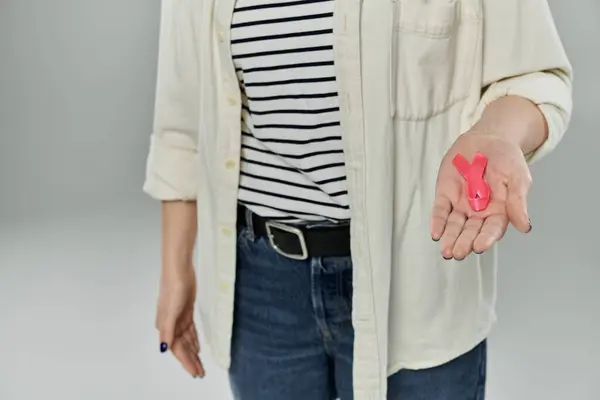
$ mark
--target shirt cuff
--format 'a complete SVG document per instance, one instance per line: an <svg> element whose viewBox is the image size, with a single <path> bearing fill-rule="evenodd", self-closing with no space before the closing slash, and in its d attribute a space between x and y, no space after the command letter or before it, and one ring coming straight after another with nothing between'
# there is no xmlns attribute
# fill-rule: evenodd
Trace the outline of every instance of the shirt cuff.
<svg viewBox="0 0 600 400"><path fill-rule="evenodd" d="M480 118L485 108L492 102L502 97L510 95L519 96L529 100L538 106L545 118L548 126L548 138L538 149L526 155L527 162L531 164L539 160L551 152L561 140L568 125L572 108L571 87L567 80L561 79L560 75L550 72L537 72L503 80L490 85L483 95L479 105L476 120Z"/></svg>
<svg viewBox="0 0 600 400"><path fill-rule="evenodd" d="M195 143L189 135L175 132L166 132L159 134L152 134L151 139L150 149L146 165L146 176L143 188L144 192L154 199L165 201L180 200L184 201L196 199L198 184L198 158Z"/></svg>

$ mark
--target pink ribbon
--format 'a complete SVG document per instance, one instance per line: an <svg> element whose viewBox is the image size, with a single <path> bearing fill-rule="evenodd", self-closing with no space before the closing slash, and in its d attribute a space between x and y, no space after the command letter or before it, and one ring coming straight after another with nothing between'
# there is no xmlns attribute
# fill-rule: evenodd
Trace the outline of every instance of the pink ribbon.
<svg viewBox="0 0 600 400"><path fill-rule="evenodd" d="M466 191L468 199L472 209L475 211L481 211L486 209L489 203L491 194L491 190L489 186L483 178L488 159L482 154L477 151L471 164L461 154L457 154L453 160L453 164L466 181Z"/></svg>

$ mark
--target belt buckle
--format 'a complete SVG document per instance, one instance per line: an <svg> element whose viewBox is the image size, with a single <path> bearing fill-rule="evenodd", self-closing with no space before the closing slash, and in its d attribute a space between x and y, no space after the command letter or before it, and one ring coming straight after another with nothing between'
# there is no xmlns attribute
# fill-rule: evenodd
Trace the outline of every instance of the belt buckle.
<svg viewBox="0 0 600 400"><path fill-rule="evenodd" d="M298 228L272 221L266 221L265 225L269 241L274 250L281 255L291 259L298 260L305 260L309 258L307 246L305 238L303 232ZM301 254L290 254L284 251L277 246L273 233L273 229L279 230L288 233L295 235L298 239L301 249Z"/></svg>

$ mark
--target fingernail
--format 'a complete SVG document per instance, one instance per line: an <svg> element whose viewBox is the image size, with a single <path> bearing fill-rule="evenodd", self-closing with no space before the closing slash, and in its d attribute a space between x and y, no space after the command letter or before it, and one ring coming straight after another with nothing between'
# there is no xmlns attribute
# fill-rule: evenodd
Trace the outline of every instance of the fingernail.
<svg viewBox="0 0 600 400"><path fill-rule="evenodd" d="M163 342L161 342L160 347L160 351L161 353L165 353L168 349L168 347L167 343Z"/></svg>
<svg viewBox="0 0 600 400"><path fill-rule="evenodd" d="M453 257L448 257L450 258L443 256L443 259L448 261L453 259Z"/></svg>
<svg viewBox="0 0 600 400"><path fill-rule="evenodd" d="M435 242L437 242L441 239L437 238L432 237L432 240Z"/></svg>
<svg viewBox="0 0 600 400"><path fill-rule="evenodd" d="M529 222L529 228L528 233L531 232L532 228L532 225L530 219Z"/></svg>

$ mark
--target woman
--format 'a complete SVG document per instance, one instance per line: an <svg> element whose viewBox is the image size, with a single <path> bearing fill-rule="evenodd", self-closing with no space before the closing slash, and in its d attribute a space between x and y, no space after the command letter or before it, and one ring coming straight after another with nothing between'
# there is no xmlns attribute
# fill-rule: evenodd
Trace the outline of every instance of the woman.
<svg viewBox="0 0 600 400"><path fill-rule="evenodd" d="M205 376L192 312L198 304L205 339L219 365L228 369L234 397L243 400L349 399L456 400L484 398L487 337L495 321L496 245L510 224L525 234L531 230L526 201L531 180L528 165L552 151L566 130L571 111L571 68L558 36L546 0L299 0L163 0L155 120L144 191L163 203L163 258L157 321L163 353L169 348L192 376ZM470 161L478 152L488 159L485 177L492 197L485 210L473 211L466 192L464 179L451 161L459 154ZM192 264L193 244L198 243L197 271Z"/></svg>

